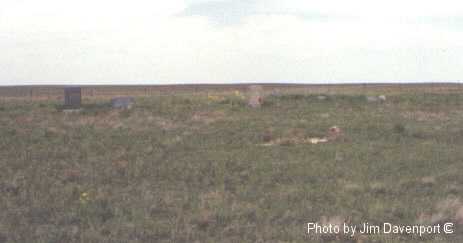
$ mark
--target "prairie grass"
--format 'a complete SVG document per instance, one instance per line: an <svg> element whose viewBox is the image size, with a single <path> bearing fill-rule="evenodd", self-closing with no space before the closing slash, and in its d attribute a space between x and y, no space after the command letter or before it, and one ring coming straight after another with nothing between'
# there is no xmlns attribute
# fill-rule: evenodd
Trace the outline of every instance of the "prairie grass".
<svg viewBox="0 0 463 243"><path fill-rule="evenodd" d="M418 94L390 95L386 102L369 103L363 95L329 95L323 100L318 99L319 94L305 95L275 95L267 97L260 109L249 108L240 96L228 95L215 100L204 96L137 97L134 109L127 111L112 110L104 100L84 100L85 105L80 113L63 114L57 101L24 102L4 101L0 106L0 242L320 242L463 242L463 235L458 224L456 234L420 237L407 235L370 235L354 238L327 238L307 234L307 222L319 222L323 219L344 219L352 224L389 222L397 224L413 224L438 220L457 222L456 214L462 205L459 201L463 195L463 94ZM338 126L343 132L343 139L320 144L297 143L261 145L274 139L302 139L325 136L331 126Z"/></svg>

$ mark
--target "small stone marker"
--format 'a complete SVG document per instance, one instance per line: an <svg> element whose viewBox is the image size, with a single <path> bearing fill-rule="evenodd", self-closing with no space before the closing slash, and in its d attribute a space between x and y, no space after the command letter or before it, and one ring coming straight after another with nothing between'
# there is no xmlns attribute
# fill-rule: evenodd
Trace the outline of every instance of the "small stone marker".
<svg viewBox="0 0 463 243"><path fill-rule="evenodd" d="M67 87L64 89L65 97L65 103L64 105L66 109L80 109L81 105L81 88L79 87Z"/></svg>
<svg viewBox="0 0 463 243"><path fill-rule="evenodd" d="M263 103L263 90L262 86L258 85L251 85L249 88L249 96L248 105L253 108L260 108Z"/></svg>
<svg viewBox="0 0 463 243"><path fill-rule="evenodd" d="M131 109L133 106L135 102L134 98L132 97L116 97L112 99L111 100L111 104L112 108L121 109Z"/></svg>
<svg viewBox="0 0 463 243"><path fill-rule="evenodd" d="M385 102L387 99L385 95L380 95L378 96L367 96L366 98L368 102L379 102L377 101Z"/></svg>

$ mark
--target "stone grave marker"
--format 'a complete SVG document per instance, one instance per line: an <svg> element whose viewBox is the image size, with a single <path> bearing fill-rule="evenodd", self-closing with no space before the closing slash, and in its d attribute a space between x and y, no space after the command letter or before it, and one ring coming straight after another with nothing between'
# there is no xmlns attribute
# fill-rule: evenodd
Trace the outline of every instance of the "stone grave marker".
<svg viewBox="0 0 463 243"><path fill-rule="evenodd" d="M79 87L66 87L64 90L65 96L64 94L65 100L65 104L64 105L65 109L80 109L81 105L81 88Z"/></svg>
<svg viewBox="0 0 463 243"><path fill-rule="evenodd" d="M133 106L135 102L134 98L132 97L116 97L111 99L111 106L112 108L121 109L131 109Z"/></svg>
<svg viewBox="0 0 463 243"><path fill-rule="evenodd" d="M249 96L248 105L253 108L259 108L262 106L263 102L263 87L259 85L251 85L249 88Z"/></svg>

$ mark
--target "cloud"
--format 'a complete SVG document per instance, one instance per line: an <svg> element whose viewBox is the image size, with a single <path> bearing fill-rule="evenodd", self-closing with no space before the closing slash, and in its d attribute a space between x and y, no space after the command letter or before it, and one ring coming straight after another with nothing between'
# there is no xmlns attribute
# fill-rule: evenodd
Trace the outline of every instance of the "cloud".
<svg viewBox="0 0 463 243"><path fill-rule="evenodd" d="M183 11L181 15L186 16L201 16L209 18L213 21L222 24L234 24L238 23L245 17L252 15L257 14L256 9L256 2L252 0L235 1L228 0L224 1L207 1L196 3L190 5Z"/></svg>
<svg viewBox="0 0 463 243"><path fill-rule="evenodd" d="M226 25L235 24L240 24L245 19L252 16L261 15L273 16L274 15L290 15L313 21L322 21L335 20L341 18L348 18L345 16L341 16L325 14L313 9L305 9L289 8L290 5L282 6L270 1L254 0L235 1L230 0L214 1L199 1L189 4L187 8L181 13L181 16L200 16L205 17L215 23Z"/></svg>
<svg viewBox="0 0 463 243"><path fill-rule="evenodd" d="M77 31L130 28L136 27L139 25L157 25L157 21L161 21L175 14L184 10L186 3L182 0L171 0L160 3L154 1L140 0L132 2L121 0L101 0L97 1L87 0L74 1L44 0L40 1L24 0L15 2L7 0L0 8L0 28L16 32L24 31L28 32L35 31Z"/></svg>
<svg viewBox="0 0 463 243"><path fill-rule="evenodd" d="M214 1L190 1L183 14L188 16L191 15L208 17L213 21L221 23L235 23L239 22L243 19L253 15L272 15L276 14L285 15L292 15L302 17L307 17L308 20L330 20L355 18L356 19L386 19L389 21L412 21L421 18L438 18L443 19L459 17L463 14L463 6L456 0L444 0L438 2L434 0L409 0L405 1L401 0L377 1L365 0L351 0L347 1L339 0L314 1L298 0L288 0L284 1L276 0L246 0L242 1L226 0L216 0Z"/></svg>
<svg viewBox="0 0 463 243"><path fill-rule="evenodd" d="M270 0L240 1L193 1L176 0L160 3L144 0L139 1L135 4L121 0L96 2L88 0L70 3L54 0L35 1L29 0L16 1L7 0L0 8L0 84L54 83L155 83L210 82L234 82L238 81L271 82L291 81L314 82L392 81L455 80L463 76L463 70L459 68L463 51L463 34L457 4L453 8L434 3L432 9L429 1L422 0L424 5L415 6L419 1L401 4L395 0L377 5L361 0L341 1L282 1ZM394 11L399 5L404 9Z"/></svg>
<svg viewBox="0 0 463 243"><path fill-rule="evenodd" d="M375 18L384 18L391 19L399 17L411 18L415 17L432 16L439 16L444 17L461 15L463 7L457 0L444 0L440 1L430 0L409 0L405 1L401 0L377 1L363 0L351 0L347 1L337 0L315 1L293 0L282 1L276 0L258 0L260 9L275 9L288 12L302 12L311 11L318 12L322 14Z"/></svg>

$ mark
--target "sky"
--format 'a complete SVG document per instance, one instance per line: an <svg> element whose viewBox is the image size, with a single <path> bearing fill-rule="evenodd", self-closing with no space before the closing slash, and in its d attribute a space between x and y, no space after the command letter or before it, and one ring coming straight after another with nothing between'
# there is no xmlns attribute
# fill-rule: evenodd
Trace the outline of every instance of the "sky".
<svg viewBox="0 0 463 243"><path fill-rule="evenodd" d="M0 85L55 84L161 84L188 83L282 82L319 83L388 82L458 82L463 79L463 2L455 0L285 0L171 0L167 1L151 0L81 0L77 1L55 0L0 0Z"/></svg>

